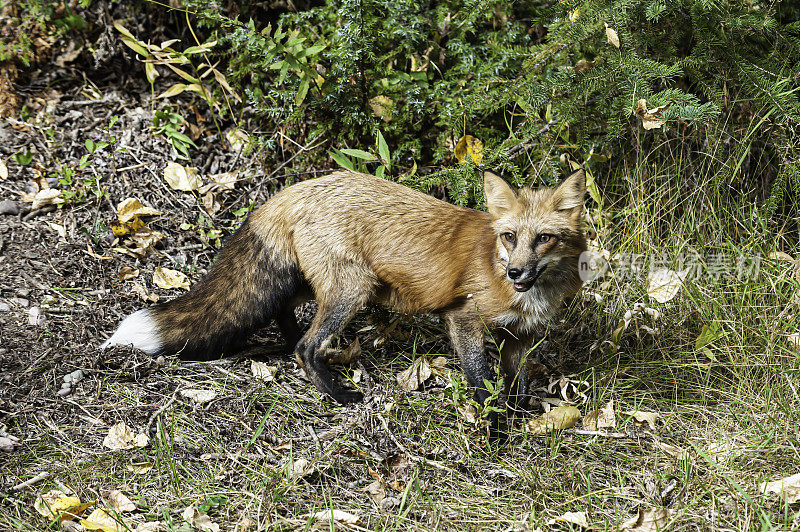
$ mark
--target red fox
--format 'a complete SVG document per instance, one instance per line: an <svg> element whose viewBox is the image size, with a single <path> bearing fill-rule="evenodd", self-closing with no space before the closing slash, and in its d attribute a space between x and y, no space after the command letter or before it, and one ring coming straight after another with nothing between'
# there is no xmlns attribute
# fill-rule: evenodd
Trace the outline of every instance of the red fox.
<svg viewBox="0 0 800 532"><path fill-rule="evenodd" d="M325 348L363 305L375 301L403 313L435 313L444 317L454 349L479 403L491 396L485 383L496 379L484 346L487 328L501 347L501 364L512 408L525 398L528 390L527 371L520 367L538 326L545 323L581 285L577 262L587 246L580 224L586 187L584 170L574 171L556 188L515 190L496 174L484 172L484 188L488 213L458 207L404 186L369 175L344 171L292 185L277 194L251 215L227 241L208 275L187 293L171 301L132 313L100 348L127 344L153 355L177 351L183 359L208 360L229 354L244 343L247 334L274 319L316 388L341 403L359 400L362 394L337 385L326 363ZM318 310L307 332L302 335L292 309L311 298L317 301Z"/></svg>

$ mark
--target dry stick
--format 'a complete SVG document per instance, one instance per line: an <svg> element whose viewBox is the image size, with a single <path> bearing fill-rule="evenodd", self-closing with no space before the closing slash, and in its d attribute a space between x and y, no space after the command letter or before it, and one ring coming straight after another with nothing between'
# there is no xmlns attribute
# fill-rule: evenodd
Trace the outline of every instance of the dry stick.
<svg viewBox="0 0 800 532"><path fill-rule="evenodd" d="M151 415L149 419L146 427L145 434L149 433L151 429L150 428L155 419L165 411L171 405L175 402L179 390L176 390L173 395L167 403Z"/></svg>
<svg viewBox="0 0 800 532"><path fill-rule="evenodd" d="M798 396L798 393L795 387L791 381L788 375L784 372L782 372L782 374L786 380L797 402L800 403L800 396Z"/></svg>
<svg viewBox="0 0 800 532"><path fill-rule="evenodd" d="M515 146L508 150L507 155L510 157L514 155L518 152L528 148L534 143L532 142L528 143L521 143ZM548 131L556 122L555 118L553 118L544 126L537 132L537 136L541 135Z"/></svg>
<svg viewBox="0 0 800 532"><path fill-rule="evenodd" d="M609 432L596 430L574 429L568 429L563 432L566 432L581 435L596 436L612 438L617 439L642 439L642 436L638 436L620 432Z"/></svg>
<svg viewBox="0 0 800 532"><path fill-rule="evenodd" d="M40 481L46 479L52 475L52 472L43 471L30 479L21 483L11 487L11 491L18 491L30 486L35 483Z"/></svg>
<svg viewBox="0 0 800 532"><path fill-rule="evenodd" d="M453 469L438 461L431 460L412 454L404 445L399 442L389 428L387 420L382 415L378 414L378 417L390 438L405 455L412 461L431 465L439 469L446 471L453 472Z"/></svg>

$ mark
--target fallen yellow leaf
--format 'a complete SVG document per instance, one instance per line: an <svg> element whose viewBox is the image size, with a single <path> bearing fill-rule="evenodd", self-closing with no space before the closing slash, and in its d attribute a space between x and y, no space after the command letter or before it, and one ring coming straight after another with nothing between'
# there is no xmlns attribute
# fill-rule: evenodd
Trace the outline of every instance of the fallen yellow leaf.
<svg viewBox="0 0 800 532"><path fill-rule="evenodd" d="M164 170L164 179L173 190L190 191L198 190L202 184L197 172L197 168L193 167L186 167L174 162L169 162Z"/></svg>
<svg viewBox="0 0 800 532"><path fill-rule="evenodd" d="M482 156L483 146L482 142L478 139L469 135L463 135L458 141L455 147L454 153L457 159L461 164L469 158L476 164L480 164L482 160Z"/></svg>
<svg viewBox="0 0 800 532"><path fill-rule="evenodd" d="M190 284L188 277L180 271L174 270L167 268L159 267L155 269L153 276L153 282L159 287L165 289L182 289L189 290Z"/></svg>
<svg viewBox="0 0 800 532"><path fill-rule="evenodd" d="M528 433L535 435L543 435L558 430L573 428L581 417L580 411L573 406L563 405L553 409L539 417L531 420L527 423Z"/></svg>

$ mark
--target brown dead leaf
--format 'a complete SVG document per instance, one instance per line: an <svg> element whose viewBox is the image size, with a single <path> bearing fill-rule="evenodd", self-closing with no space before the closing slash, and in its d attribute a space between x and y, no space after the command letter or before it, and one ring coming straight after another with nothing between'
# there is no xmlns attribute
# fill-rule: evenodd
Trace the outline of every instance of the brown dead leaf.
<svg viewBox="0 0 800 532"><path fill-rule="evenodd" d="M614 410L614 403L612 399L606 406L599 410L592 411L586 414L583 419L583 428L587 430L603 430L616 427L616 422Z"/></svg>
<svg viewBox="0 0 800 532"><path fill-rule="evenodd" d="M179 392L181 396L198 404L206 403L211 401L217 397L217 392L212 389L183 389Z"/></svg>
<svg viewBox="0 0 800 532"><path fill-rule="evenodd" d="M647 293L649 297L654 299L660 303L665 303L673 299L679 292L683 284L686 273L680 273L669 269L661 268L650 272L648 275Z"/></svg>
<svg viewBox="0 0 800 532"><path fill-rule="evenodd" d="M357 524L360 520L359 516L340 510L333 509L329 510L324 510L318 511L308 517L312 519L333 522L339 522L347 524Z"/></svg>
<svg viewBox="0 0 800 532"><path fill-rule="evenodd" d="M246 148L250 140L249 136L244 132L241 129L235 128L226 132L225 136L229 143L230 149L237 152Z"/></svg>
<svg viewBox="0 0 800 532"><path fill-rule="evenodd" d="M576 73L585 73L592 69L597 63L597 61L592 61L590 62L584 59L580 59L582 60L577 61L573 68Z"/></svg>
<svg viewBox="0 0 800 532"><path fill-rule="evenodd" d="M210 182L200 187L199 191L202 195L212 191L216 192L234 190L238 177L238 171L230 171L232 172L227 172L210 175L209 178Z"/></svg>
<svg viewBox="0 0 800 532"><path fill-rule="evenodd" d="M139 276L141 270L127 266L123 266L120 270L118 274L118 280L122 282L128 280L133 279Z"/></svg>
<svg viewBox="0 0 800 532"><path fill-rule="evenodd" d="M220 528L218 524L212 522L208 515L200 511L193 505L191 505L182 512L182 518L189 524L199 530L205 532L219 532Z"/></svg>
<svg viewBox="0 0 800 532"><path fill-rule="evenodd" d="M579 410L573 406L563 405L555 408L537 418L530 420L527 424L528 433L535 435L543 435L553 431L566 429L574 427L577 423L581 416Z"/></svg>
<svg viewBox="0 0 800 532"><path fill-rule="evenodd" d="M618 49L620 48L620 41L617 32L613 29L605 22L605 29L608 43L612 45Z"/></svg>
<svg viewBox="0 0 800 532"><path fill-rule="evenodd" d="M106 505L111 509L117 512L131 512L136 510L136 506L121 490L115 489L102 492L101 494L101 498Z"/></svg>
<svg viewBox="0 0 800 532"><path fill-rule="evenodd" d="M654 412L630 411L625 411L624 414L633 418L636 423L640 425L645 423L649 426L650 430L656 430L656 422L659 417L659 414Z"/></svg>
<svg viewBox="0 0 800 532"><path fill-rule="evenodd" d="M193 167L185 167L175 162L169 162L164 170L164 179L173 190L179 190L189 192L198 190L202 184L197 172L197 168Z"/></svg>
<svg viewBox="0 0 800 532"><path fill-rule="evenodd" d="M169 530L165 522L158 521L149 522L140 523L136 526L135 532L165 532ZM179 9L183 6L177 6L173 9Z"/></svg>
<svg viewBox="0 0 800 532"><path fill-rule="evenodd" d="M380 505L381 501L386 497L386 492L381 481L377 479L363 489L367 494L370 499L377 505Z"/></svg>
<svg viewBox="0 0 800 532"><path fill-rule="evenodd" d="M85 252L89 255L97 260L114 260L114 258L109 256L101 255L100 255L93 250L91 246L87 243L87 248Z"/></svg>
<svg viewBox="0 0 800 532"><path fill-rule="evenodd" d="M784 499L789 504L793 504L800 500L800 473L775 481L766 482L759 484L759 491L763 493L773 493Z"/></svg>
<svg viewBox="0 0 800 532"><path fill-rule="evenodd" d="M221 209L221 205L216 195L212 192L207 192L203 197L203 205L208 213L213 216Z"/></svg>
<svg viewBox="0 0 800 532"><path fill-rule="evenodd" d="M135 231L135 234L130 234L129 239L124 244L124 246L115 246L113 250L138 259L144 259L151 253L155 244L166 236L163 233L157 232L145 226Z"/></svg>
<svg viewBox="0 0 800 532"><path fill-rule="evenodd" d="M138 282L134 281L132 284L130 293L131 293L137 296L143 301L151 303L156 303L160 299L158 295L153 293L148 292L144 286Z"/></svg>
<svg viewBox="0 0 800 532"><path fill-rule="evenodd" d="M154 465L150 462L133 462L126 465L126 469L132 473L141 475L145 474L151 470Z"/></svg>
<svg viewBox="0 0 800 532"><path fill-rule="evenodd" d="M396 376L397 382L404 391L409 392L417 390L432 374L430 366L426 358L422 357L417 359L409 368L403 371Z"/></svg>
<svg viewBox="0 0 800 532"><path fill-rule="evenodd" d="M649 109L646 99L640 99L634 112L637 115L641 117L643 126L645 130L661 128L665 122L660 116L662 112L670 107L671 103Z"/></svg>
<svg viewBox="0 0 800 532"><path fill-rule="evenodd" d="M137 230L135 234L131 235L131 241L136 245L136 249L142 249L147 251L159 241L165 237L164 234L153 230L149 228L142 228Z"/></svg>
<svg viewBox="0 0 800 532"><path fill-rule="evenodd" d="M32 203L30 209L34 211L48 205L56 205L64 203L64 199L61 190L50 188L46 188L35 193L32 197L29 195L22 195L23 201L29 201Z"/></svg>
<svg viewBox="0 0 800 532"><path fill-rule="evenodd" d="M470 404L463 404L465 405L458 404L456 406L457 410L464 418L469 424L473 425L477 424L480 419L474 406Z"/></svg>
<svg viewBox="0 0 800 532"><path fill-rule="evenodd" d="M351 364L354 360L360 356L362 349L358 337L356 337L355 341L350 344L346 349L334 349L329 353L328 364L338 364L347 365Z"/></svg>
<svg viewBox="0 0 800 532"><path fill-rule="evenodd" d="M626 521L620 526L619 530L629 530L635 532L659 532L665 530L668 524L673 511L669 509L659 508L657 509L640 509L637 516Z"/></svg>
<svg viewBox="0 0 800 532"><path fill-rule="evenodd" d="M188 277L180 271L174 270L167 268L159 267L155 269L153 276L153 281L156 286L165 289L180 289L189 290L190 284Z"/></svg>
<svg viewBox="0 0 800 532"><path fill-rule="evenodd" d="M289 474L290 480L298 480L307 476L311 474L316 471L316 467L310 462L304 458L299 458L293 462Z"/></svg>
<svg viewBox="0 0 800 532"><path fill-rule="evenodd" d="M378 95L369 100L369 105L373 111L374 114L385 122L390 122L393 116L394 104L393 100L383 95Z"/></svg>
<svg viewBox="0 0 800 532"><path fill-rule="evenodd" d="M795 259L787 253L782 251L774 251L767 254L767 259L771 260L791 262L794 262Z"/></svg>
<svg viewBox="0 0 800 532"><path fill-rule="evenodd" d="M446 381L449 381L452 373L452 370L447 367L449 361L446 357L442 356L438 356L433 358L430 363L432 374L441 377Z"/></svg>
<svg viewBox="0 0 800 532"><path fill-rule="evenodd" d="M150 207L146 207L136 198L128 197L117 205L117 215L120 222L124 223L128 223L140 216L151 216L163 214L160 211Z"/></svg>
<svg viewBox="0 0 800 532"><path fill-rule="evenodd" d="M266 383L273 381L278 371L278 366L271 366L263 362L252 360L251 363L251 371L254 377Z"/></svg>
<svg viewBox="0 0 800 532"><path fill-rule="evenodd" d="M548 525L554 525L560 522L572 524L579 526L584 529L589 529L591 528L588 522L588 517L586 512L565 512L564 514L548 521Z"/></svg>
<svg viewBox="0 0 800 532"><path fill-rule="evenodd" d="M34 507L37 512L48 519L53 519L57 518L61 520L73 518L70 514L81 515L87 506L85 506L81 509L82 504L79 497L69 496L64 492L56 489L37 496L34 502Z"/></svg>
<svg viewBox="0 0 800 532"><path fill-rule="evenodd" d="M130 529L124 522L115 518L112 511L107 509L97 508L85 519L81 519L80 524L87 530L99 530L103 532L122 532Z"/></svg>
<svg viewBox="0 0 800 532"><path fill-rule="evenodd" d="M787 341L788 339L789 343L796 347L800 347L800 333L792 333L787 336Z"/></svg>
<svg viewBox="0 0 800 532"><path fill-rule="evenodd" d="M454 152L457 160L461 163L465 162L469 158L476 164L480 164L482 160L483 145L481 141L478 139L469 135L463 135L458 141L455 147Z"/></svg>
<svg viewBox="0 0 800 532"><path fill-rule="evenodd" d="M103 441L103 446L113 450L121 450L130 449L136 447L145 447L149 442L149 438L146 434L142 433L135 435L131 429L122 421L112 426Z"/></svg>
<svg viewBox="0 0 800 532"><path fill-rule="evenodd" d="M659 449L677 460L682 461L688 460L689 456L688 451L683 448L662 442L658 441L654 445Z"/></svg>

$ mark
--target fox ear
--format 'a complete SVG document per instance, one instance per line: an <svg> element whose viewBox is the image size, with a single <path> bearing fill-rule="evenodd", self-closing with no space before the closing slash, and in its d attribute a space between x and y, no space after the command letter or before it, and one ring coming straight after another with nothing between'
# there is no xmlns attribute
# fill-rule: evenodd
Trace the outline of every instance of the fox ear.
<svg viewBox="0 0 800 532"><path fill-rule="evenodd" d="M500 177L490 172L486 171L484 174L484 189L487 208L490 214L493 218L497 218L503 215L506 211L510 210L517 201L517 195L514 189L504 180Z"/></svg>
<svg viewBox="0 0 800 532"><path fill-rule="evenodd" d="M581 168L571 173L555 190L552 197L553 205L556 210L568 210L583 205L586 191L586 174L584 169Z"/></svg>

